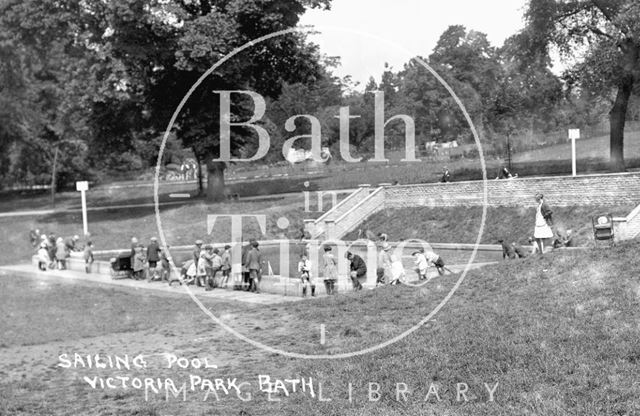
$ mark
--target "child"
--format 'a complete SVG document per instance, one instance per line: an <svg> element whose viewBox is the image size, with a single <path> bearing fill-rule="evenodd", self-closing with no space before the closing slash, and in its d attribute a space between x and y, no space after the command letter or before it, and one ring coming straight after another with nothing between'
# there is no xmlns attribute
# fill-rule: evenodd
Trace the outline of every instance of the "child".
<svg viewBox="0 0 640 416"><path fill-rule="evenodd" d="M329 296L335 294L335 283L337 280L337 264L336 260L331 251L331 247L325 247L325 252L323 256L324 270L324 281L326 292Z"/></svg>
<svg viewBox="0 0 640 416"><path fill-rule="evenodd" d="M222 278L220 284L221 287L226 287L229 278L231 267L231 251L230 253L231 246L225 244L224 251L221 256L222 266L221 265L222 274Z"/></svg>
<svg viewBox="0 0 640 416"><path fill-rule="evenodd" d="M514 251L518 258L525 258L527 255L525 249L516 242L513 242L512 244Z"/></svg>
<svg viewBox="0 0 640 416"><path fill-rule="evenodd" d="M195 283L197 269L196 271L196 263L192 258L183 263L181 270L181 277L185 284L189 285ZM171 285L172 281L168 284Z"/></svg>
<svg viewBox="0 0 640 416"><path fill-rule="evenodd" d="M84 251L84 255L83 255L85 263L85 270L87 274L91 273L92 263L94 262L93 249L93 243L90 241L88 241L85 246Z"/></svg>
<svg viewBox="0 0 640 416"><path fill-rule="evenodd" d="M258 250L259 244L257 241L253 241L251 250L247 253L247 267L249 271L250 281L250 291L254 292L259 293L259 285L261 280L262 274L262 269L263 261L261 253L259 249Z"/></svg>
<svg viewBox="0 0 640 416"><path fill-rule="evenodd" d="M377 261L377 265L376 276L377 274L376 288L379 284L385 286L391 265L391 261L389 253L391 246L387 242L383 242L378 252Z"/></svg>
<svg viewBox="0 0 640 416"><path fill-rule="evenodd" d="M56 241L56 250L55 255L57 262L57 268L60 270L66 270L66 263L67 253L66 246L62 237L58 237Z"/></svg>
<svg viewBox="0 0 640 416"><path fill-rule="evenodd" d="M217 273L221 270L222 266L222 258L219 253L219 249L215 248L212 252L210 263L210 269L208 275L209 283L209 287L213 288L217 287L216 281L216 277Z"/></svg>
<svg viewBox="0 0 640 416"><path fill-rule="evenodd" d="M404 279L405 274L403 265L400 259L395 253L390 256L391 260L391 267L390 269L392 278L389 285L400 284Z"/></svg>
<svg viewBox="0 0 640 416"><path fill-rule="evenodd" d="M419 280L426 280L427 276L428 262L424 254L418 251L411 253L414 257L416 268L416 273L418 274Z"/></svg>
<svg viewBox="0 0 640 416"><path fill-rule="evenodd" d="M306 297L307 291L307 287L310 286L311 288L311 296L315 296L315 282L312 277L311 270L311 263L305 254L301 254L301 259L298 264L298 270L302 283L302 297Z"/></svg>
<svg viewBox="0 0 640 416"><path fill-rule="evenodd" d="M444 275L445 268L445 264L441 257L432 251L426 251L425 250L424 255L428 262L433 264L436 268L437 271L440 276Z"/></svg>
<svg viewBox="0 0 640 416"><path fill-rule="evenodd" d="M44 271L46 271L51 262L46 242L42 241L44 242L41 242L37 253L38 255L38 266L39 270Z"/></svg>
<svg viewBox="0 0 640 416"><path fill-rule="evenodd" d="M200 251L198 260L196 268L196 286L204 287L208 290L213 289L208 286L209 282L208 276L209 277L211 268L212 248L208 243L204 248L205 249Z"/></svg>
<svg viewBox="0 0 640 416"><path fill-rule="evenodd" d="M139 244L135 246L132 267L134 280L144 280L144 272L146 261L146 257L143 251L144 247L140 242Z"/></svg>
<svg viewBox="0 0 640 416"><path fill-rule="evenodd" d="M350 277L352 282L353 290L356 291L362 290L363 287L360 281L361 278L366 278L367 270L366 264L362 258L358 255L347 251L345 256L349 261Z"/></svg>
<svg viewBox="0 0 640 416"><path fill-rule="evenodd" d="M161 269L160 274L160 281L167 281L171 284L171 264L169 256L165 250L161 249L160 252L160 265ZM167 244L166 248L169 249L169 247Z"/></svg>
<svg viewBox="0 0 640 416"><path fill-rule="evenodd" d="M147 248L146 258L148 263L149 275L150 280L160 280L159 274L157 270L157 265L160 260L160 254L161 250L157 242L157 237L151 237L150 242Z"/></svg>
<svg viewBox="0 0 640 416"><path fill-rule="evenodd" d="M513 247L513 246L506 242L502 239L501 239L497 241L499 242L497 243L501 244L503 253L503 259L509 258L510 259L515 259L516 257L516 253Z"/></svg>

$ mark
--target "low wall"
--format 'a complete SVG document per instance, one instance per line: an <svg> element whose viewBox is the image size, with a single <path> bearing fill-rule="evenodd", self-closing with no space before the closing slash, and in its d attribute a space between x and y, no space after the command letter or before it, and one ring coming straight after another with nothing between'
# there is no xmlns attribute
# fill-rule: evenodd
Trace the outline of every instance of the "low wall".
<svg viewBox="0 0 640 416"><path fill-rule="evenodd" d="M534 195L541 192L549 204L555 206L594 205L617 205L633 203L640 204L640 173L622 173L612 174L550 177L519 178L504 180L491 179L486 181L487 195L487 205L492 206L535 206ZM484 181L467 181L465 182L433 183L416 185L394 186L385 187L384 208L397 208L421 206L438 207L463 206L483 206Z"/></svg>

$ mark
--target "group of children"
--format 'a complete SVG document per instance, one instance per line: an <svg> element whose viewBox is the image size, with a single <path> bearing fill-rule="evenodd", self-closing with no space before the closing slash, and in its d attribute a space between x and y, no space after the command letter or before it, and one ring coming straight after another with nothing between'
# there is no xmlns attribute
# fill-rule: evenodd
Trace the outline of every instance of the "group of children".
<svg viewBox="0 0 640 416"><path fill-rule="evenodd" d="M181 273L182 281L186 284L203 287L208 291L212 290L217 287L226 287L230 275L231 267L231 245L225 245L222 252L217 248L210 244L204 244L202 240L196 240L193 252L192 257L182 265ZM215 279L219 272L221 275L220 280Z"/></svg>
<svg viewBox="0 0 640 416"><path fill-rule="evenodd" d="M377 279L376 286L389 284L390 285L400 284L405 279L405 271L401 259L394 254L390 253L391 247L387 240L386 234L379 234L380 241L377 262ZM412 253L415 262L416 272L420 280L427 280L427 272L430 264L435 267L439 275L443 275L447 269L441 257L432 251L421 249ZM335 286L338 279L337 261L330 247L325 247L322 262L323 281L326 293L331 296L337 292ZM347 251L345 257L349 262L349 275L354 291L362 290L362 279L366 279L367 271L366 263L361 256ZM306 251L301 256L298 266L298 271L302 287L302 296L305 297L310 292L311 296L315 296L316 283L312 271L312 264Z"/></svg>
<svg viewBox="0 0 640 416"><path fill-rule="evenodd" d="M90 273L92 265L94 261L93 252L93 242L87 241L82 249L80 246L78 235L64 239L53 234L40 233L38 229L30 230L30 241L33 247L37 248L36 252L38 260L38 270L45 271L49 269L67 270L67 261L71 256L71 252L83 252L86 273Z"/></svg>
<svg viewBox="0 0 640 416"><path fill-rule="evenodd" d="M380 245L380 249L378 253L378 262L376 286L388 284L393 285L399 284L405 280L405 269L400 257L394 253L391 253L391 246L387 241L383 241ZM443 275L447 269L443 260L439 255L430 250L425 250L423 247L411 254L414 258L415 270L420 280L428 280L427 273L429 265L433 265L436 269L439 275Z"/></svg>
<svg viewBox="0 0 640 416"><path fill-rule="evenodd" d="M327 295L332 295L337 293L336 288L336 283L338 279L338 273L337 260L334 255L331 247L324 247L324 253L322 258L323 266L323 281ZM305 297L309 291L311 296L315 296L316 286L312 271L312 264L309 258L308 254L305 249L301 256L298 266L298 271L302 287L302 296ZM345 258L349 261L350 275L354 291L358 291L363 288L361 279L366 277L367 269L365 261L358 255L347 251Z"/></svg>
<svg viewBox="0 0 640 416"><path fill-rule="evenodd" d="M160 281L171 281L171 277L169 257L160 247L156 237L151 237L147 248L136 237L132 237L131 241L130 260L130 264L132 272L132 276L134 280Z"/></svg>

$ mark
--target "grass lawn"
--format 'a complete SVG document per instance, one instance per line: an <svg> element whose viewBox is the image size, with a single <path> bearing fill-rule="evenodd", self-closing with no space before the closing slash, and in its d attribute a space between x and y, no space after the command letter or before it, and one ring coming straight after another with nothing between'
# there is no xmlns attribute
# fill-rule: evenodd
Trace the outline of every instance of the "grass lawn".
<svg viewBox="0 0 640 416"><path fill-rule="evenodd" d="M160 305L174 313L159 326L156 319L136 325L132 332L118 332L123 324L113 324L92 334L98 337L48 342L57 339L54 329L47 330L51 336L29 335L41 326L25 326L23 340L41 339L42 345L21 345L19 340L0 349L0 414L180 415L420 415L633 415L639 412L637 377L640 371L640 352L637 341L640 336L640 287L637 258L640 242L634 241L609 249L554 253L544 257L512 261L470 272L458 291L430 323L389 347L357 357L334 360L302 360L269 353L234 338L204 317L189 319L193 304L187 300L181 305L160 297L156 302L129 302L126 294L114 293L111 303L126 309L110 319L117 319L129 310L151 318ZM331 354L362 349L404 331L427 314L446 294L454 281L452 277L435 279L421 290L400 286L285 305L259 306L212 304L207 307L237 331L276 348L308 354ZM244 402L219 388L219 400L190 389L185 400L154 395L146 403L142 389L92 389L81 377L124 375L173 379L179 384L193 375L212 379L229 377L248 383L243 391L252 393L252 400ZM159 358L143 370L64 369L57 366L59 353L153 354L169 352L191 358L208 356L218 365L218 369L167 369ZM299 391L286 397L282 390L271 399L258 389L258 375L269 375L272 379L313 378L316 395L321 382L325 402ZM106 294L88 290L65 298L58 315L82 317L83 325L100 325L100 315L86 313L87 304ZM17 314L30 314L30 304L17 302L11 311ZM369 400L370 383L378 383L381 396L377 401ZM457 397L458 382L468 385L467 402ZM40 294L42 304L54 304L55 290ZM396 395L397 383L406 384L406 402ZM43 318L49 326L70 327L60 320ZM326 343L320 343L319 324L326 324ZM441 400L432 395L424 402L432 382ZM483 385L496 386L493 402ZM352 384L352 402L348 402L348 382ZM2 301L15 295L0 291Z"/></svg>
<svg viewBox="0 0 640 416"><path fill-rule="evenodd" d="M244 223L243 232L246 241L251 237L267 239L284 237L297 238L304 219L317 218L321 213L304 211L304 198L300 195L286 197L276 196L267 200L230 202L215 204L207 204L202 201L194 200L184 204L161 207L160 214L163 229L169 245L173 246L193 244L196 239L200 238L208 242L230 242L230 220L222 218L217 221L210 235L207 235L207 214L226 215L235 214L258 215L266 215L267 233L263 238L256 219L249 219ZM88 222L95 250L129 248L131 236L137 236L145 245L149 238L158 234L155 212L153 207L139 207L141 208L105 210L88 213ZM28 261L33 251L28 240L28 232L32 228L65 237L82 233L82 218L80 212L67 213L63 212L36 218L28 217L12 217L0 218L0 228L3 232L4 238L0 240L0 252L4 253L0 260L0 264L14 264ZM283 230L277 226L277 220L285 216L289 222L289 227Z"/></svg>
<svg viewBox="0 0 640 416"><path fill-rule="evenodd" d="M399 209L387 209L377 213L367 219L361 226L375 233L386 232L393 242L401 239L420 238L429 242L446 243L474 243L478 235L482 213L482 207L459 207L437 208L414 207ZM533 235L535 208L499 207L488 207L484 230L481 243L496 244L498 239L525 244L528 237ZM582 246L593 244L592 216L603 213L610 213L615 216L625 216L634 209L636 205L612 206L552 207L555 227L572 230L575 244ZM354 239L358 234L354 231L348 234L345 239Z"/></svg>
<svg viewBox="0 0 640 416"><path fill-rule="evenodd" d="M516 162L530 162L554 160L571 160L571 143L568 139L565 143L515 154L512 159ZM576 159L602 158L608 158L610 150L610 140L609 136L601 136L596 138L584 139L580 139L576 141ZM625 132L624 153L626 158L634 157L636 158L640 156L640 131L627 130Z"/></svg>

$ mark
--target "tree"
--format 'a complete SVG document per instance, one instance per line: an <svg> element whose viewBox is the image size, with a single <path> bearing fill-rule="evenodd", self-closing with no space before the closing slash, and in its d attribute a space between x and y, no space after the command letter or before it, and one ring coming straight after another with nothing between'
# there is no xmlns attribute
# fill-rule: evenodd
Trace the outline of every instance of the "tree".
<svg viewBox="0 0 640 416"><path fill-rule="evenodd" d="M613 171L624 171L624 130L630 99L640 78L640 4L635 0L593 0L589 1L575 0L562 1L558 0L530 0L526 14L527 26L522 37L524 49L529 49L534 56L548 56L550 47L555 46L564 56L571 56L581 51L586 57L573 68L573 77L578 80L583 88L598 92L612 99L610 114L610 164Z"/></svg>
<svg viewBox="0 0 640 416"><path fill-rule="evenodd" d="M109 27L113 33L104 43L103 49L110 51L125 67L129 92L139 91L141 107L148 115L142 124L152 126L156 132L163 131L177 105L196 80L217 61L238 47L263 35L295 26L305 7L328 7L328 0L281 0L265 1L257 0L151 1L133 0L117 5L95 1L96 7L107 8ZM297 33L270 39L229 61L208 77L192 95L180 113L175 129L183 144L192 150L200 162L207 167L208 175L207 199L213 201L224 199L224 172L226 164L214 161L220 154L218 103L213 91L228 90L253 90L270 99L277 99L284 81L310 83L321 76L318 49L306 43L304 37ZM255 139L251 129L234 128L232 132L231 151L234 156L239 156L250 148ZM231 112L236 120L246 119L253 113L252 103L244 97L233 97Z"/></svg>
<svg viewBox="0 0 640 416"><path fill-rule="evenodd" d="M86 145L85 140L88 134L86 98L91 89L91 70L94 54L86 45L86 26L79 25L76 17L82 14L81 6L75 1L54 3L29 1L5 1L0 7L0 54L2 58L0 88L3 98L11 105L3 106L2 112L9 122L1 128L3 137L13 144L15 173L24 177L30 173L39 173L48 166L51 173L52 203L55 203L55 193L60 171L67 173L80 172L85 168Z"/></svg>

